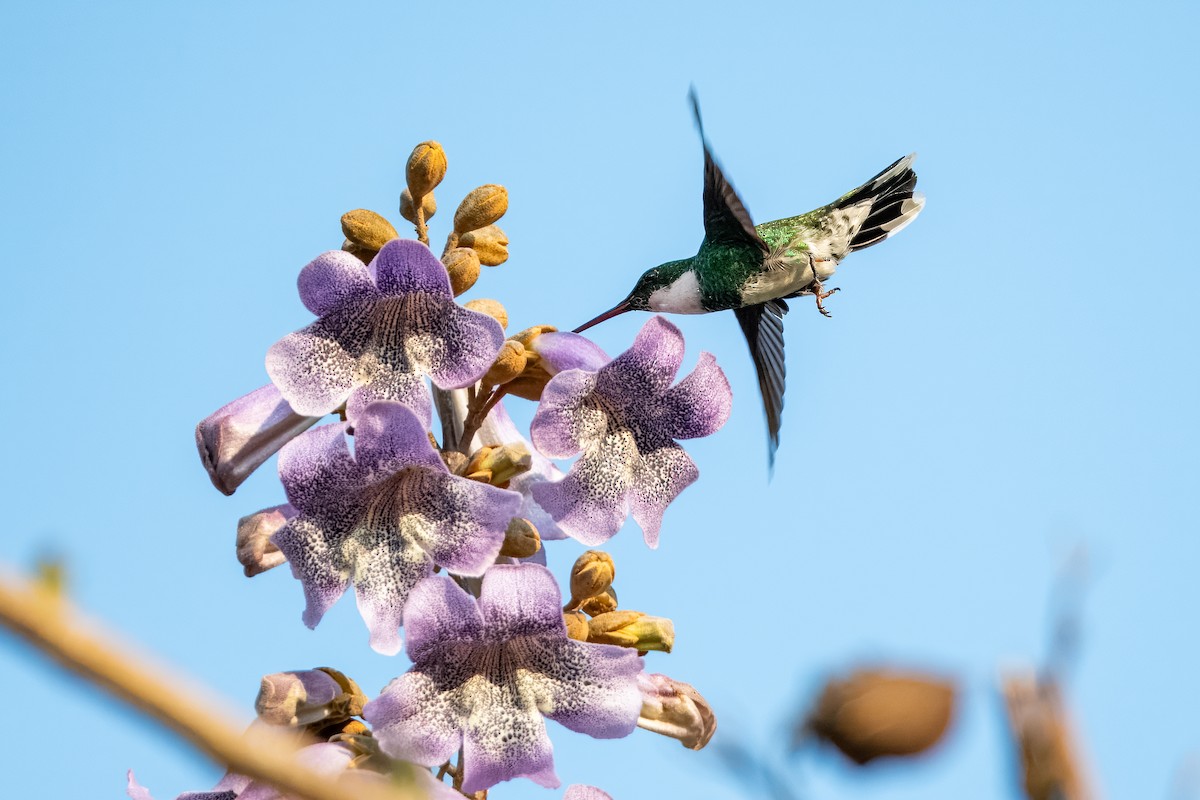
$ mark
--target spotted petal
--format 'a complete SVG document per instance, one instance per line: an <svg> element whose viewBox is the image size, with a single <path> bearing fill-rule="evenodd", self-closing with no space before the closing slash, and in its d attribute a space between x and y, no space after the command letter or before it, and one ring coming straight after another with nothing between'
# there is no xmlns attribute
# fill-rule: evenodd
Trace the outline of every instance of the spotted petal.
<svg viewBox="0 0 1200 800"><path fill-rule="evenodd" d="M661 316L654 316L644 324L631 347L598 371L597 391L607 398L624 406L632 405L661 395L669 388L681 366L684 352L684 340L678 328Z"/></svg>
<svg viewBox="0 0 1200 800"><path fill-rule="evenodd" d="M420 292L437 295L449 299L453 298L448 275L444 266L425 245L413 240L395 239L386 243L370 264L369 270L380 292L387 295L402 295Z"/></svg>
<svg viewBox="0 0 1200 800"><path fill-rule="evenodd" d="M713 434L722 427L728 419L732 408L732 393L727 379L711 353L702 352L695 368L688 376L666 392L662 399L663 434L676 439L699 438Z"/></svg>
<svg viewBox="0 0 1200 800"><path fill-rule="evenodd" d="M635 437L629 430L614 430L607 434L576 462L563 481L535 485L530 489L534 500L551 515L568 535L588 546L598 546L613 536L621 528L628 511L628 494L640 457Z"/></svg>
<svg viewBox="0 0 1200 800"><path fill-rule="evenodd" d="M699 472L694 463L681 447L671 442L643 454L637 466L629 499L632 515L642 529L645 542L651 548L657 548L661 521L666 508L684 489L698 478Z"/></svg>
<svg viewBox="0 0 1200 800"><path fill-rule="evenodd" d="M356 384L359 360L370 346L374 303L370 301L355 301L347 304L322 317L307 327L286 336L267 350L266 371L297 414L308 416L320 416L332 412L345 401Z"/></svg>
<svg viewBox="0 0 1200 800"><path fill-rule="evenodd" d="M334 311L350 302L374 299L378 293L365 265L356 257L344 251L335 250L324 253L302 268L298 278L298 289L303 304L316 315L321 316Z"/></svg>

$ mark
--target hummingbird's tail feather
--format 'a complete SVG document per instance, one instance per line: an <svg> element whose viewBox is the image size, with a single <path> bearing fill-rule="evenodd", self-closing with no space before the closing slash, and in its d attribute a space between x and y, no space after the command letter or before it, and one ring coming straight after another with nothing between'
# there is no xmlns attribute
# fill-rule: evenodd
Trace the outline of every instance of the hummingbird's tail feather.
<svg viewBox="0 0 1200 800"><path fill-rule="evenodd" d="M863 185L840 198L831 207L836 210L866 210L866 215L850 237L848 247L851 252L871 246L898 232L912 222L924 207L925 195L913 191L918 178L912 168L915 153L898 160Z"/></svg>

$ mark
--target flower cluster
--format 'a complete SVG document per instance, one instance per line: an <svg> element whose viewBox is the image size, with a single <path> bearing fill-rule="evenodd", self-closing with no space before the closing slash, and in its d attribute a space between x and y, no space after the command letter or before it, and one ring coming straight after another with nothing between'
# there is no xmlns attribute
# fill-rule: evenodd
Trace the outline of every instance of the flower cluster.
<svg viewBox="0 0 1200 800"><path fill-rule="evenodd" d="M261 722L305 728L324 742L304 751L317 770L333 774L369 765L368 773L388 772L402 762L440 770L419 773L432 795L461 797L521 776L547 787L559 786L544 719L600 739L626 736L639 727L671 736L698 750L712 737L716 718L692 687L643 670L648 651L671 652L675 635L670 620L617 607L613 559L601 551L585 551L572 569L568 604L548 568L543 543L572 539L591 547L609 540L632 515L650 548L656 547L666 508L699 474L678 441L715 433L731 413L730 387L712 355L703 352L695 369L676 384L685 349L681 331L660 316L649 319L628 350L611 359L590 340L540 323L506 338L507 312L494 300L456 301L480 277L480 267L504 263L509 239L495 224L507 209L507 192L497 184L478 187L459 205L440 260L428 247L429 221L438 208L432 194L446 172L446 156L437 142L425 142L410 156L400 213L414 225L417 241L401 239L384 217L360 208L342 217L343 249L323 253L301 269L298 281L300 300L318 319L279 340L265 355L271 384L225 406L197 426L196 443L214 486L229 495L275 452L285 503L243 517L238 526L238 556L248 576L287 562L304 591L304 623L312 628L352 585L373 649L392 656L404 649L413 665L368 703L349 683L312 672L264 683ZM247 798L274 796L239 776L230 776L205 797ZM518 397L538 403L529 434L522 435L501 400ZM608 797L595 787L571 786L567 798ZM130 777L130 796L150 797ZM579 456L569 468L551 461Z"/></svg>

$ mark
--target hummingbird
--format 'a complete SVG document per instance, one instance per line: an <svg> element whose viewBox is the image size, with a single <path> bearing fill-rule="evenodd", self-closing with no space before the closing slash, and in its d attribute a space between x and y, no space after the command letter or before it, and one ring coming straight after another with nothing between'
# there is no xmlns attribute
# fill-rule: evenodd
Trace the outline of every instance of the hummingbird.
<svg viewBox="0 0 1200 800"><path fill-rule="evenodd" d="M635 310L693 315L732 309L749 346L763 402L768 432L768 460L772 467L778 446L785 385L783 318L789 311L787 299L814 296L819 313L830 316L823 302L839 289L824 290L825 283L845 256L885 240L911 223L925 206L925 196L913 191L918 178L912 168L915 153L900 159L862 185L829 204L800 215L755 226L745 206L715 160L704 130L695 89L688 94L704 154L703 211L704 237L695 256L661 264L644 272L628 296L614 307L575 329L576 333L618 315Z"/></svg>

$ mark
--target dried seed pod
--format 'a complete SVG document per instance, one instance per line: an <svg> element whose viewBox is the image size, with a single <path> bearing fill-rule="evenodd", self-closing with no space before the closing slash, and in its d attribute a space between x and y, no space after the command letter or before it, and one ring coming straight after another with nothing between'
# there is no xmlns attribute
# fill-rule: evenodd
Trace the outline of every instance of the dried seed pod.
<svg viewBox="0 0 1200 800"><path fill-rule="evenodd" d="M502 304L494 299L481 298L471 300L463 304L465 308L490 316L498 321L502 328L506 330L508 323L508 316L506 310Z"/></svg>
<svg viewBox="0 0 1200 800"><path fill-rule="evenodd" d="M944 734L953 714L956 692L954 684L945 680L918 673L902 673L884 669L857 670L844 679L832 679L826 685L802 729L810 731L833 745L856 763L865 764L878 757L891 756L900 757L918 754L933 746Z"/></svg>
<svg viewBox="0 0 1200 800"><path fill-rule="evenodd" d="M417 221L412 196L409 190L405 189L401 192L399 211L402 217L415 225ZM422 197L421 206L425 222L429 221L435 214L437 210L437 205L434 194L430 192Z"/></svg>
<svg viewBox="0 0 1200 800"><path fill-rule="evenodd" d="M468 462L468 456L456 450L440 450L439 453L448 470L455 475L463 475Z"/></svg>
<svg viewBox="0 0 1200 800"><path fill-rule="evenodd" d="M622 611L618 610L599 615L589 621L588 642L608 644L632 648L642 652L653 650L670 653L673 647L674 635L673 623L670 619L652 616L636 611Z"/></svg>
<svg viewBox="0 0 1200 800"><path fill-rule="evenodd" d="M537 530L533 523L526 519L515 517L510 522L506 530L504 542L500 551L501 556L516 558L527 558L534 555L541 548L541 541Z"/></svg>
<svg viewBox="0 0 1200 800"><path fill-rule="evenodd" d="M568 637L575 640L587 642L588 637L589 624L587 618L579 611L563 613L564 622L566 626Z"/></svg>
<svg viewBox="0 0 1200 800"><path fill-rule="evenodd" d="M495 361L482 378L483 386L496 386L505 384L513 380L523 372L527 363L525 350L519 343L511 340L505 340L497 356Z"/></svg>
<svg viewBox="0 0 1200 800"><path fill-rule="evenodd" d="M458 244L462 247L469 247L476 251L479 256L481 264L488 266L498 266L508 260L508 240L506 234L497 225L489 225L482 228L464 233L460 237Z"/></svg>
<svg viewBox="0 0 1200 800"><path fill-rule="evenodd" d="M388 242L400 236L388 220L375 212L365 209L357 209L346 213L341 218L341 226L346 240L363 248L378 251Z"/></svg>
<svg viewBox="0 0 1200 800"><path fill-rule="evenodd" d="M457 209L454 218L454 232L461 234L491 225L500 219L506 212L508 205L507 191L502 185L488 184L476 188L467 195Z"/></svg>
<svg viewBox="0 0 1200 800"><path fill-rule="evenodd" d="M618 606L615 593L611 588L607 591L589 598L581 603L580 610L592 617L594 617L617 610Z"/></svg>
<svg viewBox="0 0 1200 800"><path fill-rule="evenodd" d="M570 585L571 601L568 605L568 611L577 608L584 600L607 591L611 586L615 577L615 565L612 558L605 551L589 550L580 556L573 566L570 576Z"/></svg>
<svg viewBox="0 0 1200 800"><path fill-rule="evenodd" d="M287 523L288 519L281 507L272 507L241 518L238 522L236 541L237 558L244 568L245 576L250 577L260 574L285 562L286 558L276 545L270 541L271 537Z"/></svg>
<svg viewBox="0 0 1200 800"><path fill-rule="evenodd" d="M468 248L455 248L445 255L442 260L448 271L452 290L455 296L462 294L471 288L479 278L480 272L480 263L475 251Z"/></svg>
<svg viewBox="0 0 1200 800"><path fill-rule="evenodd" d="M349 253L365 263L363 264L369 264L377 254L378 250L364 247L347 239L342 244L341 250Z"/></svg>
<svg viewBox="0 0 1200 800"><path fill-rule="evenodd" d="M433 190L444 178L447 168L447 159L442 147L437 141L427 141L419 144L413 149L406 166L406 181L412 197L423 197Z"/></svg>

